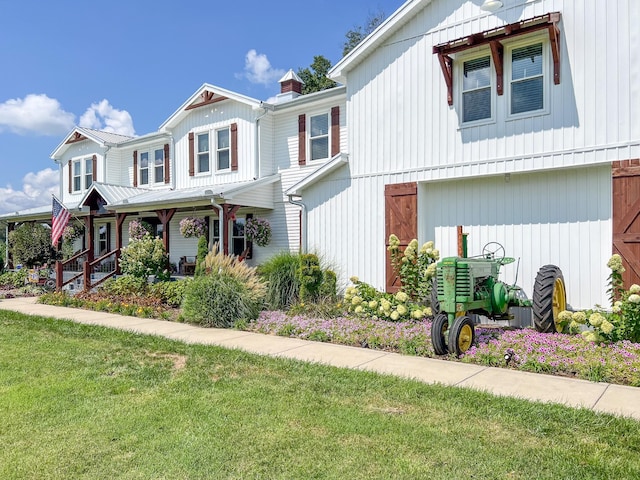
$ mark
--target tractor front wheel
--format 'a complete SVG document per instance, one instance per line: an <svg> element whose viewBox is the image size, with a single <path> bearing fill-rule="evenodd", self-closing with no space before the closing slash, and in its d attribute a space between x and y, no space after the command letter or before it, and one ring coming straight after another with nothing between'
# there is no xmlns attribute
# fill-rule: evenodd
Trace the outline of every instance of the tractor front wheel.
<svg viewBox="0 0 640 480"><path fill-rule="evenodd" d="M432 344L436 355L446 355L448 352L447 346L445 342L445 334L448 327L448 315L444 313L438 313L435 317L431 327L431 332Z"/></svg>
<svg viewBox="0 0 640 480"><path fill-rule="evenodd" d="M449 352L459 356L466 352L472 345L475 338L474 325L472 319L468 316L464 315L456 318L449 332L449 340L448 344Z"/></svg>
<svg viewBox="0 0 640 480"><path fill-rule="evenodd" d="M561 270L557 266L551 265L545 265L539 270L535 280L533 296L533 315L534 325L537 331L545 333L560 332L561 328L558 323L558 317L560 312L566 310L566 292L564 280Z"/></svg>

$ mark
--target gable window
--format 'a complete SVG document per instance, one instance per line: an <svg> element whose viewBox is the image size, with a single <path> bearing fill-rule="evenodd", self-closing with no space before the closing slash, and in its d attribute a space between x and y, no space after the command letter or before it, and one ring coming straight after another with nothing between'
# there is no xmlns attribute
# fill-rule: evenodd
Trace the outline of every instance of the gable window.
<svg viewBox="0 0 640 480"><path fill-rule="evenodd" d="M510 112L512 115L540 110L544 109L544 71L543 46L541 42L536 44L515 48L511 52L510 103Z"/></svg>
<svg viewBox="0 0 640 480"><path fill-rule="evenodd" d="M82 164L80 160L72 162L73 171L73 175L72 179L73 185L73 191L78 192L81 190Z"/></svg>
<svg viewBox="0 0 640 480"><path fill-rule="evenodd" d="M327 113L319 115L310 116L310 141L311 161L329 158L329 117Z"/></svg>
<svg viewBox="0 0 640 480"><path fill-rule="evenodd" d="M216 131L216 150L217 166L217 170L228 170L230 167L230 135L229 128L224 128Z"/></svg>
<svg viewBox="0 0 640 480"><path fill-rule="evenodd" d="M140 155L140 184L145 185L149 185L149 156L148 152L142 152Z"/></svg>
<svg viewBox="0 0 640 480"><path fill-rule="evenodd" d="M492 118L492 105L491 66L490 55L463 62L462 91L462 119L463 123L473 122Z"/></svg>
<svg viewBox="0 0 640 480"><path fill-rule="evenodd" d="M87 189L90 187L93 181L93 159L91 158L85 158L84 161L85 170L84 174L85 182L84 188Z"/></svg>
<svg viewBox="0 0 640 480"><path fill-rule="evenodd" d="M156 149L154 153L155 157L154 160L154 182L159 183L163 182L164 178L164 149Z"/></svg>
<svg viewBox="0 0 640 480"><path fill-rule="evenodd" d="M202 133L197 136L197 173L210 172L209 157L209 133Z"/></svg>

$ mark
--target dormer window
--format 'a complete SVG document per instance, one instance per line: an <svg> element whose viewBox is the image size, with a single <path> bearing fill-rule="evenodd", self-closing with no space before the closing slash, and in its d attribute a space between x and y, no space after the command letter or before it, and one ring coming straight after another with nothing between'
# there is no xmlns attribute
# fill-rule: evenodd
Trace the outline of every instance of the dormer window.
<svg viewBox="0 0 640 480"><path fill-rule="evenodd" d="M216 150L217 166L217 170L228 170L230 167L230 133L228 127L216 131Z"/></svg>
<svg viewBox="0 0 640 480"><path fill-rule="evenodd" d="M69 192L72 193L80 192L89 188L95 180L96 176L96 155L73 160L70 163L69 186Z"/></svg>
<svg viewBox="0 0 640 480"><path fill-rule="evenodd" d="M85 169L84 177L85 179L85 183L84 188L87 189L90 187L93 182L93 159L91 158L86 158L84 159Z"/></svg>
<svg viewBox="0 0 640 480"><path fill-rule="evenodd" d="M81 191L82 165L81 161L74 161L72 165L73 173L73 192L77 192Z"/></svg>
<svg viewBox="0 0 640 480"><path fill-rule="evenodd" d="M164 165L165 161L164 154L164 149L156 149L154 152L154 183L162 183L164 180Z"/></svg>
<svg viewBox="0 0 640 480"><path fill-rule="evenodd" d="M209 144L209 132L197 135L197 173L204 173L210 171L209 158L209 153L210 149Z"/></svg>

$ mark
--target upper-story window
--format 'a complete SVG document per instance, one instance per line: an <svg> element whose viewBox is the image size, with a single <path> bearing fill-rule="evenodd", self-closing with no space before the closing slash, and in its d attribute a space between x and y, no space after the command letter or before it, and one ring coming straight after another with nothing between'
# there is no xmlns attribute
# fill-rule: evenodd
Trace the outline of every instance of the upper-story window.
<svg viewBox="0 0 640 480"><path fill-rule="evenodd" d="M87 157L77 160L73 160L71 164L72 173L70 178L71 182L71 192L79 192L87 189L92 185L95 172L94 171L94 162L93 157Z"/></svg>
<svg viewBox="0 0 640 480"><path fill-rule="evenodd" d="M542 42L534 44L513 48L510 55L510 114L514 115L542 110L544 109L544 89L545 65Z"/></svg>
<svg viewBox="0 0 640 480"><path fill-rule="evenodd" d="M329 117L328 113L317 115L310 116L310 131L309 138L310 144L311 160L327 159L329 156Z"/></svg>
<svg viewBox="0 0 640 480"><path fill-rule="evenodd" d="M148 152L142 152L140 155L140 185L149 185L149 156Z"/></svg>
<svg viewBox="0 0 640 480"><path fill-rule="evenodd" d="M93 159L91 158L86 158L84 159L85 171L84 175L85 181L84 189L88 189L90 187L93 182Z"/></svg>
<svg viewBox="0 0 640 480"><path fill-rule="evenodd" d="M164 181L164 149L156 149L154 152L154 183L160 183Z"/></svg>
<svg viewBox="0 0 640 480"><path fill-rule="evenodd" d="M473 122L490 119L492 118L492 71L490 55L480 57L463 62L462 75L462 119L463 123Z"/></svg>
<svg viewBox="0 0 640 480"><path fill-rule="evenodd" d="M210 170L209 153L210 149L209 138L209 133L203 133L198 135L197 136L197 173L202 173L211 171Z"/></svg>
<svg viewBox="0 0 640 480"><path fill-rule="evenodd" d="M230 136L229 127L217 130L216 131L216 148L217 170L228 170L230 167Z"/></svg>

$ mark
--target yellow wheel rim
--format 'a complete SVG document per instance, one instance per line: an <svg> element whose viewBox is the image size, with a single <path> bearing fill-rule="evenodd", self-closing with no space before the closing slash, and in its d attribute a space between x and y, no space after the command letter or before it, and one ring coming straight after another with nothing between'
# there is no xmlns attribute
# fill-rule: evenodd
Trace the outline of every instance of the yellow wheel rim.
<svg viewBox="0 0 640 480"><path fill-rule="evenodd" d="M458 347L461 352L465 352L471 347L473 335L473 331L471 327L465 324L461 329L460 334L458 338Z"/></svg>
<svg viewBox="0 0 640 480"><path fill-rule="evenodd" d="M557 332L561 332L561 328L558 319L560 312L566 310L566 296L565 287L562 278L556 278L554 284L552 302L552 310L555 327Z"/></svg>

